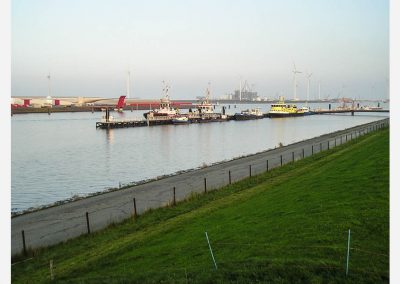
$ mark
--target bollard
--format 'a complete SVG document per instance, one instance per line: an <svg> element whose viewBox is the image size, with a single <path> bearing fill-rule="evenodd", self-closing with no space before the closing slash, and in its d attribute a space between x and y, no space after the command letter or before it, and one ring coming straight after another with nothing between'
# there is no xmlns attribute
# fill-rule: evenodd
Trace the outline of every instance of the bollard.
<svg viewBox="0 0 400 284"><path fill-rule="evenodd" d="M173 190L173 204L175 207L176 203L176 189L174 185Z"/></svg>
<svg viewBox="0 0 400 284"><path fill-rule="evenodd" d="M89 218L89 214L90 213L86 212L86 217L87 229L89 235L90 233L90 227Z"/></svg>
<svg viewBox="0 0 400 284"><path fill-rule="evenodd" d="M205 177L204 180L204 192L207 193L207 181Z"/></svg>
<svg viewBox="0 0 400 284"><path fill-rule="evenodd" d="M137 213L136 200L137 199L133 198L134 210L134 217L137 217Z"/></svg>
<svg viewBox="0 0 400 284"><path fill-rule="evenodd" d="M252 177L252 168L250 164L249 167L249 177Z"/></svg>
<svg viewBox="0 0 400 284"><path fill-rule="evenodd" d="M283 161L282 156L281 154L280 157L281 167L283 165Z"/></svg>
<svg viewBox="0 0 400 284"><path fill-rule="evenodd" d="M26 243L25 238L25 234L23 229L22 231L22 235L23 249L24 255L27 256Z"/></svg>
<svg viewBox="0 0 400 284"><path fill-rule="evenodd" d="M229 169L229 184L231 184L231 171Z"/></svg>
<svg viewBox="0 0 400 284"><path fill-rule="evenodd" d="M304 148L302 150L302 157L304 160L305 155Z"/></svg>
<svg viewBox="0 0 400 284"><path fill-rule="evenodd" d="M269 161L267 160L266 165L267 173L269 170Z"/></svg>

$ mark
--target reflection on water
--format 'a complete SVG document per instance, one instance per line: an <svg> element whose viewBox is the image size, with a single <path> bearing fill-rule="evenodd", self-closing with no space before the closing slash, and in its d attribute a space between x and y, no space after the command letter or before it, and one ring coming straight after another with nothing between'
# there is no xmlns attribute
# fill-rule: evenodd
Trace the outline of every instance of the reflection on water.
<svg viewBox="0 0 400 284"><path fill-rule="evenodd" d="M95 122L101 119L102 114L98 112L92 113L60 113L15 115L11 118L12 126L12 210L19 210L50 203L76 195L80 195L103 190L110 187L117 187L119 182L128 183L199 166L258 152L276 147L280 143L287 144L337 130L376 120L386 115L357 114L353 116L347 114L310 116L293 118L267 119L248 121L182 125L173 125L105 130L95 129ZM140 118L145 111L127 111L121 114L113 112L114 117L122 119ZM226 111L230 114L255 106L247 105L238 105L235 109L232 104ZM265 113L270 107L262 104L261 108Z"/></svg>

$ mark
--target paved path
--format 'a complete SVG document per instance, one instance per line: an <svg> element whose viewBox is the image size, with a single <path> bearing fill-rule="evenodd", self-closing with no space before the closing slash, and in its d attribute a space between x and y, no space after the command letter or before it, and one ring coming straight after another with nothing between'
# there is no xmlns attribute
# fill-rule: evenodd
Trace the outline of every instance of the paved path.
<svg viewBox="0 0 400 284"><path fill-rule="evenodd" d="M299 142L286 146L246 157L181 174L125 189L103 194L18 216L12 218L11 223L12 243L11 247L12 255L23 252L22 230L24 229L26 248L36 248L55 244L87 233L86 211L89 213L90 227L92 232L103 228L113 222L121 221L131 216L133 212L133 198L136 198L137 212L139 214L150 208L155 208L165 205L173 199L173 187L176 187L176 197L177 201L184 199L192 192L204 192L204 178L207 178L207 190L215 189L229 183L228 171L231 171L232 182L248 177L251 168L253 175L266 171L267 161L270 169L280 166L282 157L283 164L292 161L294 154L294 159L301 159L303 155L303 148L305 157L328 149L328 142L330 148L346 142L346 135L348 140L359 136L359 130L364 133L389 124L389 118L381 120L328 134Z"/></svg>

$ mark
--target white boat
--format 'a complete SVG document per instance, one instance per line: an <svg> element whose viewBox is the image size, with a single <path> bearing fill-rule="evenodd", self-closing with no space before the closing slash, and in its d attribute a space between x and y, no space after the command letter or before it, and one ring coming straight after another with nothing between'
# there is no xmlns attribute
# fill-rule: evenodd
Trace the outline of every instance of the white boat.
<svg viewBox="0 0 400 284"><path fill-rule="evenodd" d="M172 123L175 124L184 124L189 123L189 120L187 116L177 116L178 117L174 117L172 120Z"/></svg>
<svg viewBox="0 0 400 284"><path fill-rule="evenodd" d="M179 110L178 108L174 108L171 106L171 102L168 94L169 88L167 84L163 89L164 94L162 98L160 100L160 108L147 112L143 114L146 119L149 114L151 117L164 116L172 116L179 115Z"/></svg>

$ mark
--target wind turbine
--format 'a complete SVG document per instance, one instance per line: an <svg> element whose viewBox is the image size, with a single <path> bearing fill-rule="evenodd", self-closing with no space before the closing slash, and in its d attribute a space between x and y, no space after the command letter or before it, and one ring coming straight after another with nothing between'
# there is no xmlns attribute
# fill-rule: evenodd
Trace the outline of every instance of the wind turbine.
<svg viewBox="0 0 400 284"><path fill-rule="evenodd" d="M295 63L293 61L293 64L294 68L292 72L293 72L294 77L293 82L294 80L294 99L292 99L296 101L297 99L297 87L296 74L298 73L302 73L302 72L297 70L296 67Z"/></svg>
<svg viewBox="0 0 400 284"><path fill-rule="evenodd" d="M306 77L307 77L308 82L307 87L307 100L306 104L308 107L309 95L310 83L310 79L312 75L312 73L307 73Z"/></svg>
<svg viewBox="0 0 400 284"><path fill-rule="evenodd" d="M130 98L130 82L131 84L130 79L130 71L128 71L127 74L127 83L126 81L127 85L127 89L126 93L127 91L126 97L129 98Z"/></svg>

